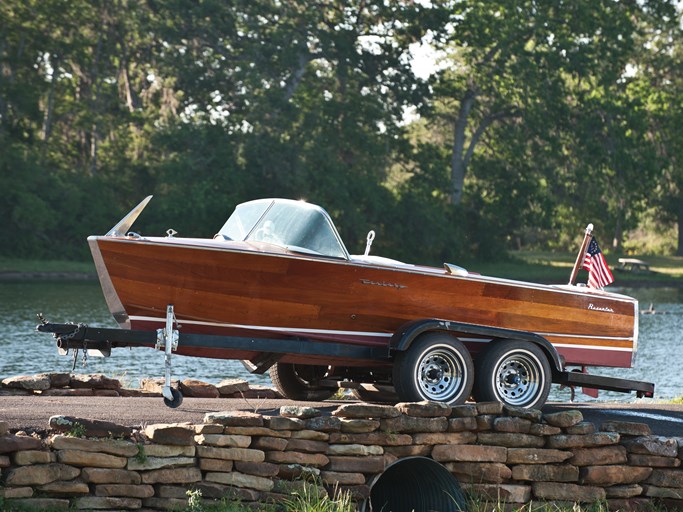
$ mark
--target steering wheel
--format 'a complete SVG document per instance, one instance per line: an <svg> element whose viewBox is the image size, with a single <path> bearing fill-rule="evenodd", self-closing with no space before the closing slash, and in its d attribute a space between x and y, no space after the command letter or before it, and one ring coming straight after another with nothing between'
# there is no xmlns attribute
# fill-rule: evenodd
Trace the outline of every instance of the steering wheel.
<svg viewBox="0 0 683 512"><path fill-rule="evenodd" d="M268 230L261 226L254 234L254 240L259 241L275 244L282 244L282 240L270 230Z"/></svg>

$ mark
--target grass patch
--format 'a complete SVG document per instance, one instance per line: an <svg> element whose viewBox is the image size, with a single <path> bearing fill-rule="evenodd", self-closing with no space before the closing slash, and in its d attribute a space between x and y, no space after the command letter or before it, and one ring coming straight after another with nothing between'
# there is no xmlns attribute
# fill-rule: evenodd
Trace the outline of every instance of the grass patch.
<svg viewBox="0 0 683 512"><path fill-rule="evenodd" d="M238 501L232 501L225 499L211 504L201 499L201 493L188 491L189 501L188 506L182 512L272 512L276 510L287 512L353 512L355 509L350 500L348 493L342 493L333 498L321 495L314 490L309 490L282 503L278 506L268 505L256 506L243 504ZM470 499L467 503L467 512L609 512L609 508L606 502L600 502L585 504L578 503L562 505L551 502L530 502L518 508L513 508L504 502L493 502L477 499ZM651 502L646 509L650 512L669 512L666 507Z"/></svg>
<svg viewBox="0 0 683 512"><path fill-rule="evenodd" d="M560 253L545 251L511 251L507 259L495 262L472 261L463 263L468 270L488 276L543 283L563 284L567 283L576 258L576 253ZM683 257L671 256L633 255L632 257L647 261L654 272L650 274L635 274L614 272L617 284L627 284L631 282L651 282L655 285L662 282L683 281ZM83 262L52 260L27 260L15 258L0 258L0 272L40 273L45 272L70 273L84 273L95 274L96 270L93 262ZM617 267L618 256L607 254L606 258L613 271ZM580 270L578 282L587 282L587 271Z"/></svg>
<svg viewBox="0 0 683 512"><path fill-rule="evenodd" d="M85 437L87 431L84 425L78 422L74 422L71 429L65 433L66 436L80 438Z"/></svg>
<svg viewBox="0 0 683 512"><path fill-rule="evenodd" d="M322 482L317 479L313 479L304 485L302 492L295 494L290 498L283 501L286 512L355 512L356 508L352 501L350 491L342 492L335 489L331 498L322 486Z"/></svg>
<svg viewBox="0 0 683 512"><path fill-rule="evenodd" d="M609 512L610 510L607 504L602 502L598 502L593 504L575 504L563 506L553 503L531 502L520 508L512 509L504 503L494 503L483 501L474 501L469 504L469 512L564 512ZM657 508L653 505L649 510L652 512L664 511L667 509Z"/></svg>
<svg viewBox="0 0 683 512"><path fill-rule="evenodd" d="M465 266L469 270L491 276L536 282L564 284L568 282L577 254L536 251L515 251L510 253L510 259L498 262L471 262ZM662 256L640 255L629 256L649 262L653 274L635 274L614 271L618 263L618 255L607 255L606 259L615 276L616 284L634 282L651 282L655 284L663 282L683 281L683 257L675 256ZM578 277L578 282L584 282L588 279L586 270L580 270Z"/></svg>
<svg viewBox="0 0 683 512"><path fill-rule="evenodd" d="M66 272L83 273L96 273L94 262L81 262L57 260L36 260L12 258L0 258L0 272L24 272L28 273L49 272L57 272L62 273Z"/></svg>

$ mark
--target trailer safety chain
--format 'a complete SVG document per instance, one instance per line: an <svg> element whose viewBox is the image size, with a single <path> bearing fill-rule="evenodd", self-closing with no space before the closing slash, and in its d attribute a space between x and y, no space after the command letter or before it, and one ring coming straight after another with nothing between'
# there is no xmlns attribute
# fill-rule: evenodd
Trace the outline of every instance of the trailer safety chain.
<svg viewBox="0 0 683 512"><path fill-rule="evenodd" d="M75 369L77 362L79 350L78 348L75 348L73 354L72 370L72 374L75 370Z"/></svg>
<svg viewBox="0 0 683 512"><path fill-rule="evenodd" d="M63 341L71 339L75 337L79 333L82 328L87 328L87 324L81 323L76 324L71 324L76 327L72 332L58 336L54 334L52 335ZM87 367L87 341L83 340L83 352L82 365L84 368ZM75 348L73 355L72 372L75 371L76 366L79 352L79 348ZM42 314L40 314L39 317L43 323L48 323L43 321Z"/></svg>
<svg viewBox="0 0 683 512"><path fill-rule="evenodd" d="M84 341L83 346L82 367L85 368L87 367L88 355L87 350L87 342ZM75 348L73 354L72 372L74 372L77 363L79 351L81 349Z"/></svg>
<svg viewBox="0 0 683 512"><path fill-rule="evenodd" d="M67 334L63 334L58 337L62 340L66 340L73 339L83 328L87 328L87 324L81 323L77 323L79 324L73 324L76 328L71 332Z"/></svg>

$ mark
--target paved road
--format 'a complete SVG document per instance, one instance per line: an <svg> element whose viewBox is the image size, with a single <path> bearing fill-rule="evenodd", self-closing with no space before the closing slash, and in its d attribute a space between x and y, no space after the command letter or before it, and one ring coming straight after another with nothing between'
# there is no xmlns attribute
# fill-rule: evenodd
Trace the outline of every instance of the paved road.
<svg viewBox="0 0 683 512"><path fill-rule="evenodd" d="M2 396L0 400L0 421L8 422L12 430L21 429L29 431L43 431L47 429L49 418L54 415L63 415L108 421L127 426L134 427L157 423L202 422L205 413L232 410L258 411L266 415L276 414L282 405L293 404L313 406L328 413L347 401L303 402L292 402L283 400L235 399L210 399L186 398L180 408L172 409L165 406L161 398L85 397L48 397ZM544 408L544 413L572 409L582 410L585 420L595 423L598 428L606 420L615 420L648 423L655 434L670 437L683 437L683 405L658 404L560 403L549 403Z"/></svg>
<svg viewBox="0 0 683 512"><path fill-rule="evenodd" d="M184 422L201 423L205 415L210 412L234 410L255 411L265 415L276 415L282 405L296 404L312 406L329 413L343 402L328 401L324 402L293 402L284 400L246 399L216 399L184 398L182 405L175 409L167 408L161 397L51 397L29 396L1 396L0 401L0 421L8 422L11 429L23 429L29 431L40 431L48 429L49 417L56 415L72 416L86 419L107 421L130 427L143 426L158 423L177 423Z"/></svg>
<svg viewBox="0 0 683 512"><path fill-rule="evenodd" d="M581 410L585 420L594 423L598 428L604 421L625 421L641 423L647 423L651 428L654 434L669 437L683 437L683 404L648 404L644 403L634 404L594 402L590 403L548 404L543 408L543 412L553 412L562 410L577 409Z"/></svg>

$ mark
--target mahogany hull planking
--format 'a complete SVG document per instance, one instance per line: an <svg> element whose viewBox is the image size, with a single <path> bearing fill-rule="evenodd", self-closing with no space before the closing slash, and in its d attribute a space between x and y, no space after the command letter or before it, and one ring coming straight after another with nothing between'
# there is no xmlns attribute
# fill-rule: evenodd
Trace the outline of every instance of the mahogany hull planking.
<svg viewBox="0 0 683 512"><path fill-rule="evenodd" d="M89 240L107 302L121 328L153 330L164 325L167 305L172 303L183 332L278 338L299 338L388 348L392 335L408 322L418 319L434 319L537 333L549 341L568 365L632 367L636 350L638 330L638 301L626 296L574 286L542 285L470 274L461 276L436 268L407 265L387 266L360 263L343 259L296 254L271 244L175 238L92 236ZM181 354L230 359L252 359L256 352L178 347ZM357 366L378 365L377 361L306 357L304 361L295 354L287 354L281 362ZM460 338L475 357L487 339L462 334Z"/></svg>

